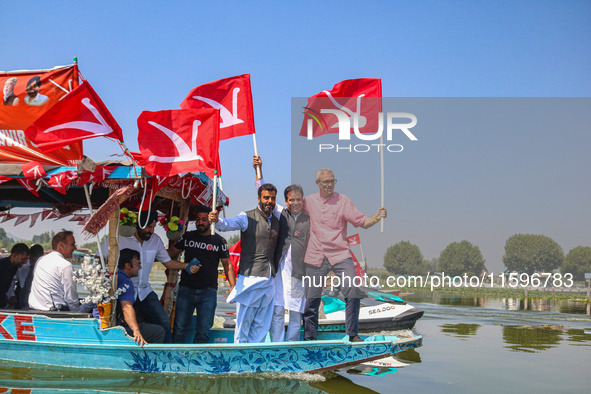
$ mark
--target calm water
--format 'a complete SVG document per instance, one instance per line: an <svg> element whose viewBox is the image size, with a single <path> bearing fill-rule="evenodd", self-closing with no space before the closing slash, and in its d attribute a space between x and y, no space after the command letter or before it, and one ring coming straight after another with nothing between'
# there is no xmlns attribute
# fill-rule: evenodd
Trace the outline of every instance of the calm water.
<svg viewBox="0 0 591 394"><path fill-rule="evenodd" d="M59 389L69 392L131 392L154 393L158 392L287 393L334 393L447 392L590 392L591 334L591 317L586 304L562 301L494 299L413 295L407 298L410 303L426 311L425 316L417 323L415 330L424 335L424 347L394 356L397 368L383 368L372 366L359 366L342 370L326 376L306 375L293 376L269 375L245 378L227 377L205 378L186 378L174 376L81 372L35 368L16 368L7 364L0 364L0 393L3 387L30 389L34 392L54 392ZM217 312L231 311L232 307L221 305Z"/></svg>

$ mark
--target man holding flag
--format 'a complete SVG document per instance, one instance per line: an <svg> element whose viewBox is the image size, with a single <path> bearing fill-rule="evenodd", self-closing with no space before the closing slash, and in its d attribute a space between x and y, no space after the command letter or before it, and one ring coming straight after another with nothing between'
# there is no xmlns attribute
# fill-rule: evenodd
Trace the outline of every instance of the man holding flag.
<svg viewBox="0 0 591 394"><path fill-rule="evenodd" d="M347 223L366 229L371 227L387 216L387 211L383 206L372 216L367 217L357 209L348 197L334 191L337 181L331 169L323 168L316 171L316 183L319 188L319 192L308 196L304 200L304 209L310 217L310 238L305 256L306 272L310 285L306 287L306 304L304 314L304 340L316 340L318 328L318 316L322 290L322 286L313 286L319 284L329 271L333 271L335 275L341 278L342 292L346 300L346 332L351 341L361 341L358 335L358 324L360 305L360 294L352 284L356 273L349 246L347 242Z"/></svg>
<svg viewBox="0 0 591 394"><path fill-rule="evenodd" d="M241 250L239 272L235 287L228 297L228 302L237 302L237 312L235 334L234 339L235 343L252 343L263 342L271 324L274 302L274 278L277 272L277 263L275 259L275 252L279 234L279 220L273 213L275 206L277 188L271 184L263 184L258 191L258 206L250 211L242 212L237 216L232 218L218 218L218 212L214 211L209 214L210 221L217 224L217 229L221 231L241 230Z"/></svg>

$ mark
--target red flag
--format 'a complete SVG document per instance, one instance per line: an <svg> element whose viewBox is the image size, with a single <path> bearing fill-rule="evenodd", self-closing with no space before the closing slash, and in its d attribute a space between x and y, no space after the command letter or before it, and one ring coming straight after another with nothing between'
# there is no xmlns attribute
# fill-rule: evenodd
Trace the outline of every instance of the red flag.
<svg viewBox="0 0 591 394"><path fill-rule="evenodd" d="M331 91L325 90L309 98L304 113L304 119L299 136L308 136L309 131L312 137L317 137L324 134L339 133L340 120L335 113L328 113L324 111L340 110L340 114L344 115L349 122L349 130L352 134L355 123L360 133L376 133L379 128L379 114L382 110L382 100L381 79L363 78L342 81L336 84Z"/></svg>
<svg viewBox="0 0 591 394"><path fill-rule="evenodd" d="M17 180L27 190L34 194L36 197L40 197L39 196L37 189L36 181L33 179L21 178L17 178Z"/></svg>
<svg viewBox="0 0 591 394"><path fill-rule="evenodd" d="M356 245L360 245L360 238L359 234L357 234L347 237L348 241L350 246Z"/></svg>
<svg viewBox="0 0 591 394"><path fill-rule="evenodd" d="M115 170L116 166L96 166L95 172L85 171L80 174L78 179L77 186L83 186L88 183L92 182L96 185L101 183Z"/></svg>
<svg viewBox="0 0 591 394"><path fill-rule="evenodd" d="M66 187L74 180L78 177L77 172L75 171L65 171L52 176L49 178L48 185L56 190L62 194L66 194Z"/></svg>
<svg viewBox="0 0 591 394"><path fill-rule="evenodd" d="M33 180L41 178L46 176L46 172L40 162L33 161L26 164L21 165L22 172L24 177L28 180Z"/></svg>
<svg viewBox="0 0 591 394"><path fill-rule="evenodd" d="M25 134L44 151L51 151L78 141L101 136L114 138L123 141L122 130L97 94L88 82L84 81L39 118L25 130Z"/></svg>
<svg viewBox="0 0 591 394"><path fill-rule="evenodd" d="M364 272L359 262L356 257L352 252L352 261L353 259L356 275L356 276L363 277Z"/></svg>
<svg viewBox="0 0 591 394"><path fill-rule="evenodd" d="M212 109L191 109L189 110L170 110L154 112L143 111L138 118L138 144L145 162L145 167L148 174L166 177L189 172L203 172L212 178L215 173L219 174L219 111Z"/></svg>
<svg viewBox="0 0 591 394"><path fill-rule="evenodd" d="M229 248L230 260L234 270L234 271L237 276L239 271L239 267L241 248L241 242L239 239L238 242L237 242Z"/></svg>
<svg viewBox="0 0 591 394"><path fill-rule="evenodd" d="M251 134L255 134L251 86L250 83L250 73L237 76L218 80L198 86L191 91L180 105L182 109L199 108L214 108L220 110L220 140L223 140L239 136Z"/></svg>
<svg viewBox="0 0 591 394"><path fill-rule="evenodd" d="M0 175L0 184L11 180L12 179L11 177L7 177L3 176Z"/></svg>

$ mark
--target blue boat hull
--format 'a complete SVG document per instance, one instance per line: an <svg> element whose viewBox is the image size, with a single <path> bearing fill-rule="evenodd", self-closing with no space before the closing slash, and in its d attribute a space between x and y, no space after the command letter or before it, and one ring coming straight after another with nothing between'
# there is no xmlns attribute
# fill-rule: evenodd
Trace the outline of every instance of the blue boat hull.
<svg viewBox="0 0 591 394"><path fill-rule="evenodd" d="M422 337L406 339L379 337L363 342L352 343L345 340L327 340L303 342L244 344L222 343L231 341L232 330L212 330L212 340L217 343L199 345L187 344L154 344L138 347L120 326L101 331L96 320L89 318L52 318L42 315L6 313L0 310L0 360L59 367L182 374L232 374L270 372L319 372L380 358L396 352L421 345Z"/></svg>

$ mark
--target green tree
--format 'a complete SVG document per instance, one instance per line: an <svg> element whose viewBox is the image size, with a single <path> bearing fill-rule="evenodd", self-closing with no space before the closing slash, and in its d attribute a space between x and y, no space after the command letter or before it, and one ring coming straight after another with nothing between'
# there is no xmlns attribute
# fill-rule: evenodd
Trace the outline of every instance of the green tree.
<svg viewBox="0 0 591 394"><path fill-rule="evenodd" d="M429 270L427 265L424 261L423 256L418 246L407 241L401 241L396 244L391 246L388 248L384 257L384 266L389 273L396 274L400 274L421 275L426 274Z"/></svg>
<svg viewBox="0 0 591 394"><path fill-rule="evenodd" d="M37 235L32 236L32 244L41 244L45 251L46 250L52 249L51 242L56 232L52 231L48 231Z"/></svg>
<svg viewBox="0 0 591 394"><path fill-rule="evenodd" d="M240 236L239 234L235 234L231 236L227 239L227 242L229 247L232 246L240 240Z"/></svg>
<svg viewBox="0 0 591 394"><path fill-rule="evenodd" d="M581 281L585 281L584 274L587 273L591 273L591 247L578 246L569 251L561 267L561 274L571 273L573 276L573 280Z"/></svg>
<svg viewBox="0 0 591 394"><path fill-rule="evenodd" d="M453 275L451 276L461 275L465 273L469 275L479 275L484 268L485 270L485 261L479 248L466 240L459 242L454 242L448 245L440 254L438 266L438 270L443 272L447 275Z"/></svg>
<svg viewBox="0 0 591 394"><path fill-rule="evenodd" d="M3 228L0 228L0 248L6 248L8 249L14 242L15 241L11 238L9 238L6 232Z"/></svg>
<svg viewBox="0 0 591 394"><path fill-rule="evenodd" d="M532 274L536 272L551 272L560 266L564 260L564 254L562 248L552 239L544 235L530 234L515 234L507 239L505 246L505 253L503 257L503 262L509 271L514 271L520 273Z"/></svg>

